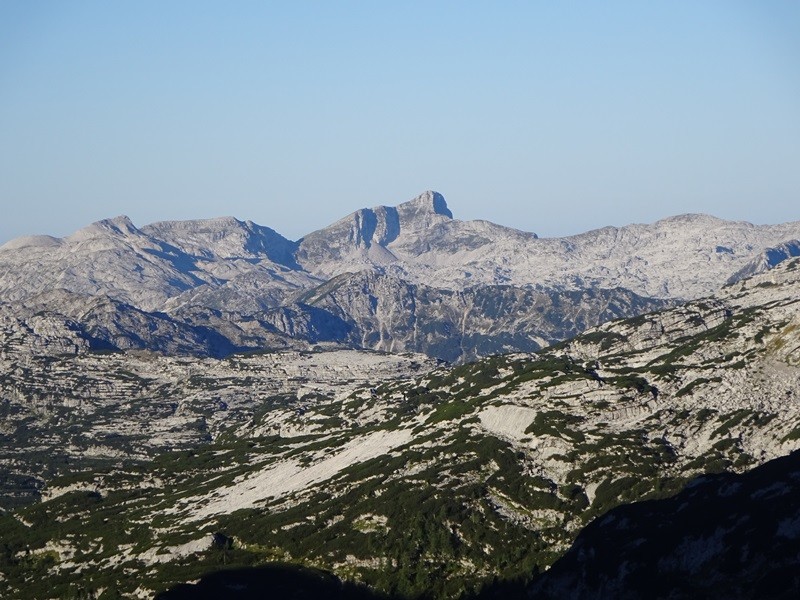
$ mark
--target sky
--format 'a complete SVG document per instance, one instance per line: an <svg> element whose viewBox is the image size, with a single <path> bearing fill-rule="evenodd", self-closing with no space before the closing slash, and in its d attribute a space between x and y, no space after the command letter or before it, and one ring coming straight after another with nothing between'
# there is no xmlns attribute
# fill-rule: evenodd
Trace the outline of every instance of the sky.
<svg viewBox="0 0 800 600"><path fill-rule="evenodd" d="M139 226L155 221L231 216L265 225L294 240L363 207L399 204L430 188L443 194L456 218L488 220L548 237L568 235L607 225L621 226L691 212L762 224L800 220L800 2L727 0L570 2L304 1L85 1L3 0L0 9L0 241L30 234L66 235L96 220L126 214Z"/></svg>

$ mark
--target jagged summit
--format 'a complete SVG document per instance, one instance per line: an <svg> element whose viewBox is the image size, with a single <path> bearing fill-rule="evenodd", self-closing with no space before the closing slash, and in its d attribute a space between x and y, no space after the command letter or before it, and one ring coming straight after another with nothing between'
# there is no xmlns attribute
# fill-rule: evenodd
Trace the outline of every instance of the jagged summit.
<svg viewBox="0 0 800 600"><path fill-rule="evenodd" d="M317 277L331 277L355 270L398 264L404 269L420 267L424 270L463 263L469 253L489 249L502 242L515 242L522 246L536 235L484 221L461 221L454 218L442 194L429 190L410 200L394 207L382 206L357 211L327 227L312 233L299 240L297 262ZM460 273L454 276L463 283L465 276Z"/></svg>
<svg viewBox="0 0 800 600"><path fill-rule="evenodd" d="M401 214L410 216L422 213L430 213L444 216L452 219L453 215L449 208L443 195L435 191L427 190L412 200L402 203L397 206L397 212Z"/></svg>
<svg viewBox="0 0 800 600"><path fill-rule="evenodd" d="M420 240L426 241L441 235L441 227L455 222L443 196L436 191L426 191L413 199L393 207L383 205L359 210L323 229L314 232L299 240L297 262L316 274L328 276L351 270L351 266L380 266L394 263L399 260L396 251ZM340 271L342 260L351 265Z"/></svg>

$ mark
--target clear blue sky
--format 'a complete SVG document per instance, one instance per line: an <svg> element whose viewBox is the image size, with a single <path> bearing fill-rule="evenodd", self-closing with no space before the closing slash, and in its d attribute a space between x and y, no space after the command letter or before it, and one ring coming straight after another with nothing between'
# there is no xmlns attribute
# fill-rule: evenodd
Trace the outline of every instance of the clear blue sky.
<svg viewBox="0 0 800 600"><path fill-rule="evenodd" d="M0 242L22 234L45 233L61 236L100 218L126 213L139 225L158 220L232 215L267 225L294 239L361 207L402 202L429 188L443 192L457 219L483 218L548 236L576 233L595 227L652 221L675 213L699 212L760 223L800 220L800 1L538 2L334 2L64 1L2 0L0 8Z"/></svg>

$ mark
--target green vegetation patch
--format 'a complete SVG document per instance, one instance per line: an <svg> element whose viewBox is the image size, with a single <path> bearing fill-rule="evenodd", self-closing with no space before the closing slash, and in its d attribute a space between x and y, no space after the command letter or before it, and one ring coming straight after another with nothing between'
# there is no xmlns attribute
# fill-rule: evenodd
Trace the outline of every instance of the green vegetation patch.
<svg viewBox="0 0 800 600"><path fill-rule="evenodd" d="M539 436L548 435L568 440L574 442L582 442L585 438L583 433L571 427L585 421L585 418L555 410L539 412L531 423L526 429L524 433Z"/></svg>

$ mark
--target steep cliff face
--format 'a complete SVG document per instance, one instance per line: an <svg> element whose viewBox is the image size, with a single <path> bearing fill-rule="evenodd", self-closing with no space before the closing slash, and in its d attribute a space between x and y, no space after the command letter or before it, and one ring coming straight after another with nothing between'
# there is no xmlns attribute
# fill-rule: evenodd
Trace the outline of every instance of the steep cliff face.
<svg viewBox="0 0 800 600"><path fill-rule="evenodd" d="M335 340L363 347L392 352L410 351L421 352L451 362L461 362L495 354L519 351L533 351L609 320L668 307L668 302L639 297L627 290L545 291L509 286L486 286L456 291L410 283L390 273L363 271L358 273L341 275L301 297L302 303L337 317L348 326L346 338Z"/></svg>
<svg viewBox="0 0 800 600"><path fill-rule="evenodd" d="M300 240L297 255L298 263L310 272L318 276L331 277L344 272L369 266L384 266L417 256L430 247L431 241L441 238L445 229L454 219L443 197L436 192L428 191L410 201L394 207L379 206L372 209L362 209L323 229L312 233Z"/></svg>

